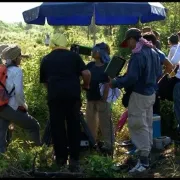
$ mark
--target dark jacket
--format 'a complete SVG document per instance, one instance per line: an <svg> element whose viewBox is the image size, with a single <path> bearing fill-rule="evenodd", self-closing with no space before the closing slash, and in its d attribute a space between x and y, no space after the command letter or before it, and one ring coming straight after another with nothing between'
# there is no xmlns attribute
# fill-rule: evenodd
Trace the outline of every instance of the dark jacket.
<svg viewBox="0 0 180 180"><path fill-rule="evenodd" d="M122 77L123 76L118 77L114 82L113 80L113 85L114 87L123 88L131 88L133 92L135 92L144 95L152 95L156 90L157 79L162 75L161 64L160 59L158 55L155 51L154 49L144 46L139 53L135 53L131 55L131 58L129 62L127 73L126 75Z"/></svg>

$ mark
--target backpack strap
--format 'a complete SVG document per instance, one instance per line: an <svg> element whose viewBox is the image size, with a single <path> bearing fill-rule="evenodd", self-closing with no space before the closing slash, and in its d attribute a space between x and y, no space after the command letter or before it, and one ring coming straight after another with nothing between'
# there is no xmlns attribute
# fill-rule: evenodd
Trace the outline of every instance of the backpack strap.
<svg viewBox="0 0 180 180"><path fill-rule="evenodd" d="M13 87L9 94L11 97L11 95L15 89L15 87Z"/></svg>
<svg viewBox="0 0 180 180"><path fill-rule="evenodd" d="M4 88L7 94L9 94L6 88L0 80L0 85Z"/></svg>
<svg viewBox="0 0 180 180"><path fill-rule="evenodd" d="M8 92L6 88L2 83L0 80L0 85L3 87L7 94L9 94L11 97L11 95L15 89L15 87L13 87L11 91L9 92L11 93Z"/></svg>
<svg viewBox="0 0 180 180"><path fill-rule="evenodd" d="M15 89L15 87L13 87L11 91L9 92L11 93L9 93L4 85L0 82L0 84L5 90L7 94L11 95ZM8 68L13 66L18 67L18 66L14 64L10 64L5 66Z"/></svg>

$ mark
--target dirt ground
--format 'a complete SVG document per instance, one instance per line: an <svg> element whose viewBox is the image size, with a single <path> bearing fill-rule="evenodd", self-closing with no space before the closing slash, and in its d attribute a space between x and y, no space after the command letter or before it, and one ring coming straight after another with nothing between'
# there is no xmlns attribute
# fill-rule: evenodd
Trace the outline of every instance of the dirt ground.
<svg viewBox="0 0 180 180"><path fill-rule="evenodd" d="M132 177L145 178L180 178L180 145L176 145L173 143L167 147L164 148L164 150L155 150L157 149L152 150L151 157L151 165L149 169L145 172L140 174L136 174L132 175ZM122 167L126 167L124 169L122 168L119 170L117 171L128 173L128 170L133 167L136 163L136 157L133 156L135 155L129 156L122 156L122 148L116 148L117 153L116 156L117 160L119 157L119 161L123 162L122 165Z"/></svg>

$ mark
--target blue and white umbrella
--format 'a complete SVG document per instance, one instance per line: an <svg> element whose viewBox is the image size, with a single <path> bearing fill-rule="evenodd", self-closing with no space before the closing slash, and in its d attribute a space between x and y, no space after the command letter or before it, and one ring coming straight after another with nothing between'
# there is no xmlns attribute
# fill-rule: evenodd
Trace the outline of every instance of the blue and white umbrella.
<svg viewBox="0 0 180 180"><path fill-rule="evenodd" d="M157 2L44 2L39 6L28 10L23 12L23 16L24 20L27 24L31 24L44 25L46 20L49 25L68 25L85 26L90 25L93 17L94 28L96 24L97 25L131 25L136 24L140 21L142 23L146 23L154 21L164 20L166 17L166 9L161 3Z"/></svg>

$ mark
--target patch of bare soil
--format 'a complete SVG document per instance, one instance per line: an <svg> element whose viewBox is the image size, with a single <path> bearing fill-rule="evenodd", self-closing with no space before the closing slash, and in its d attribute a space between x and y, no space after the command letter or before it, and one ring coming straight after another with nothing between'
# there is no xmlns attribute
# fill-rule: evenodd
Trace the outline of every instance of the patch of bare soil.
<svg viewBox="0 0 180 180"><path fill-rule="evenodd" d="M173 144L161 151L157 150L153 150L151 154L151 164L150 168L146 172L132 175L132 177L137 178L180 178L180 146L176 146ZM116 148L116 158L117 158L119 162L121 162L123 168L119 169L119 172L123 171L122 170L127 172L128 174L128 170L133 167L136 163L136 157L133 155L134 156L126 155L123 153L126 151L121 148Z"/></svg>

